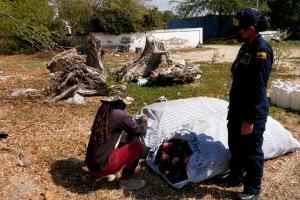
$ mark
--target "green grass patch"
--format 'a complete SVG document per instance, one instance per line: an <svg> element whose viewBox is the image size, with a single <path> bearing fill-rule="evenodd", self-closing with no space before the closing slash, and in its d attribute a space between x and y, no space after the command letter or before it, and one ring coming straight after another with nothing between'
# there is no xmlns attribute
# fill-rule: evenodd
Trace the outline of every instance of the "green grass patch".
<svg viewBox="0 0 300 200"><path fill-rule="evenodd" d="M130 83L127 85L129 93L129 95L135 98L135 102L127 108L131 114L136 112L146 105L148 105L156 102L159 97L164 96L169 100L188 98L194 97L205 96L228 100L228 93L230 89L231 77L231 71L230 73L231 63L213 64L209 64L201 62L200 64L200 68L202 71L202 78L198 81L194 83L181 85L177 85L164 87L155 86L151 87L142 87L134 83ZM273 71L270 78L269 83L269 87L272 80L280 78L282 79L293 78L289 76L284 76L280 74L285 71ZM114 77L109 77L107 80L109 85L117 83L117 79ZM272 114L280 112L274 108ZM288 112L292 113L294 112L282 110L281 112ZM295 113L296 116L300 114Z"/></svg>
<svg viewBox="0 0 300 200"><path fill-rule="evenodd" d="M130 83L127 85L129 93L129 95L135 98L135 102L128 108L131 113L133 113L137 111L141 108L148 104L155 103L158 98L164 95L168 100L172 100L186 98L202 96L214 97L216 98L227 99L229 87L230 79L230 64L216 64L214 65L204 64L200 66L203 73L201 80L191 84L179 85L163 87L156 86L150 87L142 87L134 83ZM108 80L109 86L117 82L117 79L113 77L109 77Z"/></svg>
<svg viewBox="0 0 300 200"><path fill-rule="evenodd" d="M106 69L117 68L123 65L119 64L121 63L113 62L105 62L104 65L105 70Z"/></svg>

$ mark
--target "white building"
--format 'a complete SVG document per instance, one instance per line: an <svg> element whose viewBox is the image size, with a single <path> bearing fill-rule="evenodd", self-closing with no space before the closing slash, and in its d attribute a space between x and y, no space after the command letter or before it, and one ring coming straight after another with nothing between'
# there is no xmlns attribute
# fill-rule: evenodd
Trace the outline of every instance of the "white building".
<svg viewBox="0 0 300 200"><path fill-rule="evenodd" d="M165 42L169 49L180 48L194 48L203 43L203 28L189 28L187 29L176 29L156 30L143 33L122 34L118 35L112 35L104 33L95 33L97 39L101 41L101 46L106 47L129 46L129 50L134 52L137 48L142 49L145 47L146 36L151 35Z"/></svg>

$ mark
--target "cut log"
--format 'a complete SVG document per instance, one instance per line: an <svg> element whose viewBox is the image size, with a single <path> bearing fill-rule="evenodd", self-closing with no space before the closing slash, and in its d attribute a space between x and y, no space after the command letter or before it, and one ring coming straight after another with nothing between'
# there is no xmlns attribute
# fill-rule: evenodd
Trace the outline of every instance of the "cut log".
<svg viewBox="0 0 300 200"><path fill-rule="evenodd" d="M53 75L52 77L53 85L51 92L54 97L53 100L54 102L66 99L73 96L78 93L84 96L104 96L108 95L108 86L106 83L106 77L104 73L101 69L92 67L87 65L84 60L78 53L75 49L72 49L61 53L57 55L53 58L48 66L48 68ZM99 67L101 62L100 57L97 62Z"/></svg>
<svg viewBox="0 0 300 200"><path fill-rule="evenodd" d="M76 92L79 87L79 85L74 85L76 86L73 86L67 89L60 94L53 98L54 103L55 102L66 99L74 95L75 92L75 90Z"/></svg>
<svg viewBox="0 0 300 200"><path fill-rule="evenodd" d="M71 50L64 51L54 56L51 60L47 67L50 71L51 73L55 73L61 71L66 65L70 65L70 64L74 65L78 65L79 64L84 63L84 58L79 55L76 49L69 49Z"/></svg>
<svg viewBox="0 0 300 200"><path fill-rule="evenodd" d="M101 96L102 92L98 90L93 90L83 89L79 89L78 91L77 89L77 93L81 95L86 97L95 96Z"/></svg>
<svg viewBox="0 0 300 200"><path fill-rule="evenodd" d="M167 85L187 83L195 81L197 78L201 77L201 72L198 65L187 63L183 60L179 60L172 57L170 51L168 51L164 43L156 38L152 36L147 36L145 48L143 52L139 58L112 72L111 74L116 76L122 82L135 82L142 78L147 78L150 84L157 85Z"/></svg>

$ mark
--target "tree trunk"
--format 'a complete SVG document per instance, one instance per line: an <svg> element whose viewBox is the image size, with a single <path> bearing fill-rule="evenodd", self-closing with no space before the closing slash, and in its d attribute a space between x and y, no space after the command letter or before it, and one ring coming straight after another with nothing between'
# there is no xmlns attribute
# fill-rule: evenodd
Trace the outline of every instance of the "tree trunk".
<svg viewBox="0 0 300 200"><path fill-rule="evenodd" d="M164 43L156 38L152 36L147 36L145 48L143 52L140 57L132 62L127 63L125 66L118 69L112 72L111 74L116 75L121 82L135 82L142 78L147 78L150 84L161 85L168 85L192 82L201 76L201 72L198 65L187 63L183 60L178 60L172 57L170 51L168 51Z"/></svg>
<svg viewBox="0 0 300 200"><path fill-rule="evenodd" d="M101 42L96 40L95 36L92 34L90 34L88 38L88 50L87 54L86 63L87 65L97 69L101 72L105 71L102 63L102 58L104 54L104 52L105 51L101 50L101 46L100 44Z"/></svg>

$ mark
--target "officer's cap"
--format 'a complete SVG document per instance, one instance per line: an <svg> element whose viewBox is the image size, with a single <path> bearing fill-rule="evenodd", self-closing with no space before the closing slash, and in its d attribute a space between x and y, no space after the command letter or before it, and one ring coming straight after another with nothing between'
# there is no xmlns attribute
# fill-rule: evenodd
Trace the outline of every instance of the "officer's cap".
<svg viewBox="0 0 300 200"><path fill-rule="evenodd" d="M259 11L251 8L246 8L237 12L233 19L233 24L236 28L240 29L258 25L259 21L260 22L262 15L263 14Z"/></svg>
<svg viewBox="0 0 300 200"><path fill-rule="evenodd" d="M251 26L255 26L257 31L259 32L267 30L268 26L269 28L269 23L268 21L261 12L252 8L246 8L237 12L233 19L233 24L232 28L228 30L229 31L225 34L225 38L232 39L232 38L236 38L240 36L239 31L243 28L247 28Z"/></svg>

